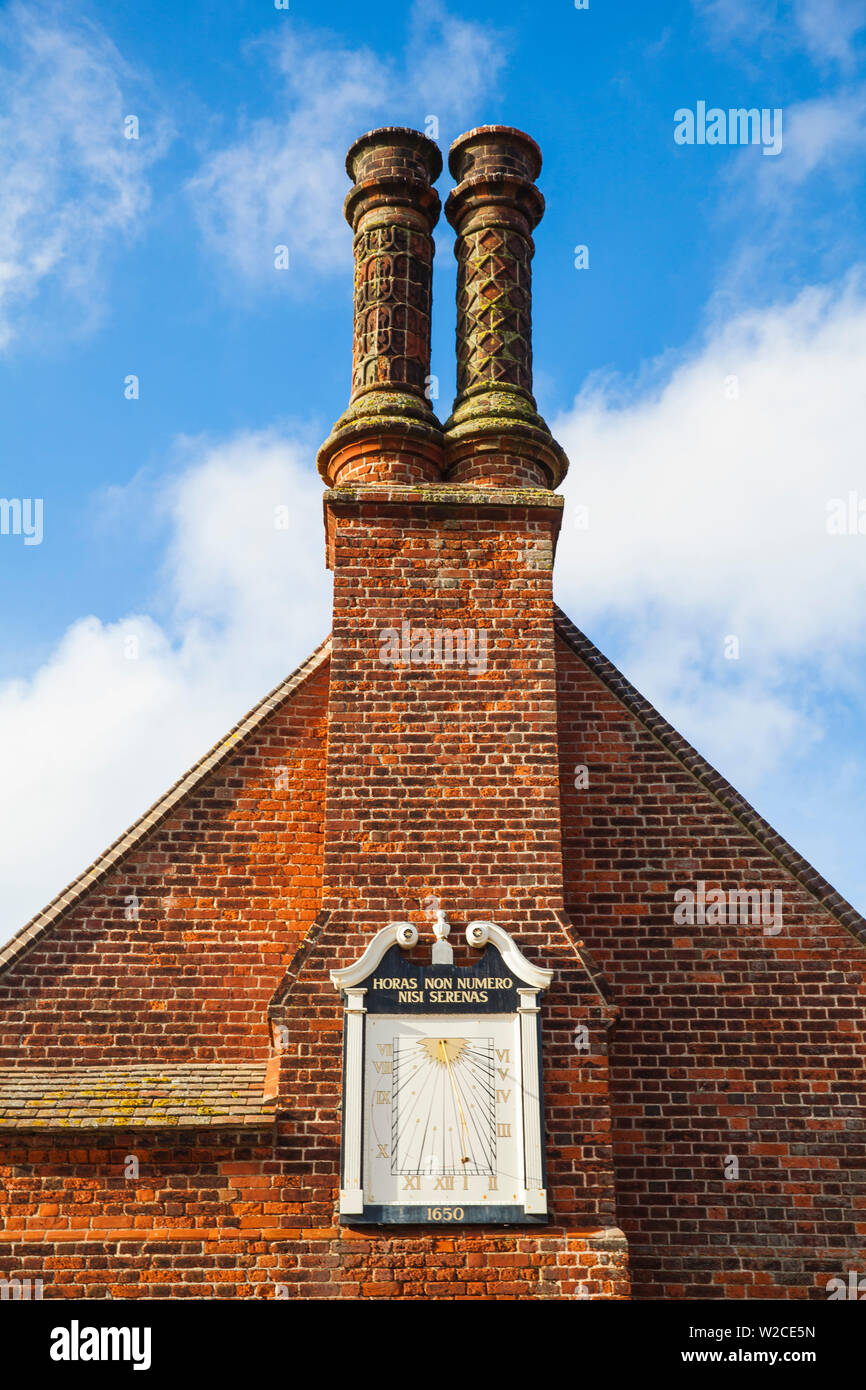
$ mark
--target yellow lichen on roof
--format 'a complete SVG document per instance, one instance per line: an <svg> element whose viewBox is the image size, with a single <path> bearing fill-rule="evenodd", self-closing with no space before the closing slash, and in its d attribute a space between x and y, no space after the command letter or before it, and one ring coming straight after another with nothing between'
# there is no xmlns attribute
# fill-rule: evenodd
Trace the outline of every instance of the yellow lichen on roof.
<svg viewBox="0 0 866 1390"><path fill-rule="evenodd" d="M263 1104L265 1062L180 1064L154 1070L152 1065L50 1068L40 1067L0 1068L0 1129L194 1127L198 1124L261 1125L269 1123L273 1112Z"/></svg>

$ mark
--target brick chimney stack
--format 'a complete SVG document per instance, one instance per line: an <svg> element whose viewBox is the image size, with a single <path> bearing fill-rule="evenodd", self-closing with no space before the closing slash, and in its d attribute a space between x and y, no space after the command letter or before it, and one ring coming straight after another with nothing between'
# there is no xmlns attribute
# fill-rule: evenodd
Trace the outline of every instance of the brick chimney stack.
<svg viewBox="0 0 866 1390"><path fill-rule="evenodd" d="M394 127L375 130L360 137L348 151L345 168L355 183L344 203L344 213L354 232L354 340L351 402L318 453L318 469L328 484L384 482L406 484L439 481L444 467L442 429L429 404L433 229L439 217L440 199L432 184L443 168L439 147L418 131Z"/></svg>
<svg viewBox="0 0 866 1390"><path fill-rule="evenodd" d="M544 198L534 183L543 164L538 146L528 135L506 126L482 126L459 137L450 149L449 168L458 182L446 202L446 216L457 233L455 252L458 261L457 394L452 415L445 427L448 477L454 481L490 486L556 487L567 471L568 460L537 411L532 392L531 293L532 232L544 213Z"/></svg>
<svg viewBox="0 0 866 1390"><path fill-rule="evenodd" d="M346 164L355 182L345 209L355 233L355 352L352 402L320 452L329 564L335 573L329 691L323 904L332 914L330 928L359 944L374 927L396 916L424 919L421 903L433 899L458 922L489 912L508 929L547 932L563 904L552 570L563 499L552 491L567 462L537 413L531 393L529 262L542 199L533 181L541 162L535 144L520 132L487 127L458 139L451 156L461 182L449 200L449 215L457 227L460 269L460 394L448 430L448 477L443 435L423 391L429 372L431 235L440 203L430 183L440 169L438 151L421 133L386 128L353 144Z"/></svg>

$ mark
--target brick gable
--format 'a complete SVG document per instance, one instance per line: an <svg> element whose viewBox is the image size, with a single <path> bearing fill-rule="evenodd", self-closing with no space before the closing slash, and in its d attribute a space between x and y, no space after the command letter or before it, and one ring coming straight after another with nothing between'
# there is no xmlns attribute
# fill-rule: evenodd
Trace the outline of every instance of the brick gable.
<svg viewBox="0 0 866 1390"><path fill-rule="evenodd" d="M739 823L564 640L560 619L556 653L567 918L551 917L520 933L524 950L557 969L544 1036L552 1223L540 1233L353 1233L334 1224L339 1166L340 1005L328 971L356 955L367 939L338 912L313 913L320 894L323 725L329 671L323 665L114 869L0 977L7 1003L6 1056L22 1072L51 1060L204 1062L221 1078L227 1062L266 1057L273 1038L270 1099L259 1105L260 1138L218 1121L184 1139L122 1126L68 1137L4 1132L3 1269L47 1280L55 1296L394 1297L615 1297L623 1295L624 1227L636 1297L825 1297L825 1280L863 1260L863 1138L857 1107L863 1079L856 1046L863 1020L863 948L828 910ZM782 885L786 925L778 937L744 936L748 929L674 926L673 890L703 874L709 882ZM210 886L149 927L123 920L124 888L147 871L141 915L194 869ZM238 836L272 888L263 919L234 915L235 873L225 871ZM164 943L163 1009L143 1010L130 960L153 958L156 941ZM273 765L295 769L280 797L262 779ZM182 980L175 974L187 944L207 944ZM94 939L81 925L107 910L114 925ZM572 1035L579 1022L589 1027L589 1051L576 1056ZM741 1163L739 1181L726 1181L723 1164L730 1153ZM139 1180L123 1177L131 1153L141 1161ZM590 770L587 788L573 787L577 762ZM15 1028L20 1017L31 1027L23 1055Z"/></svg>
<svg viewBox="0 0 866 1390"><path fill-rule="evenodd" d="M866 1019L866 947L681 763L561 637L557 649L566 907L598 962L621 1012L610 1052L618 1217L629 1239L634 1296L655 1298L826 1297L826 1280L863 1263L866 1244L866 1134L861 1117L865 1076L861 1043ZM699 879L722 888L753 886L782 890L784 922L779 934L765 934L759 924L675 925L674 890ZM588 786L575 789L575 766L588 767ZM739 1162L739 1181L725 1178L728 1155ZM844 903L840 911L856 928L858 915Z"/></svg>

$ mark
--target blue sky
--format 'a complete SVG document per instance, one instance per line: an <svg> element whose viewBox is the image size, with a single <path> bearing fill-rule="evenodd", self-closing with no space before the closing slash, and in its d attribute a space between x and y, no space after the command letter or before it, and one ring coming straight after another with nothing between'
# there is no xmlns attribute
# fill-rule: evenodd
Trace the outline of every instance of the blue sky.
<svg viewBox="0 0 866 1390"><path fill-rule="evenodd" d="M611 658L840 890L865 910L866 647L866 237L866 10L847 0L685 0L660 6L632 3L397 4L156 4L7 5L0 12L0 413L0 496L44 499L42 544L0 534L4 640L0 646L0 934L9 934L78 872L242 713L305 656L327 630L329 602L314 451L349 398L351 237L341 215L345 147L373 125L437 123L441 148L473 124L503 122L527 129L542 146L547 214L536 235L534 337L538 405L572 455L557 577L559 601ZM782 109L783 150L674 143L674 112L697 105ZM453 396L454 260L445 219L437 231L433 358L444 419ZM827 531L834 500L853 495L854 533ZM273 269L275 244L290 247L290 270ZM289 529L274 530L274 507L289 505ZM575 246L589 247L589 268L574 269ZM127 116L138 117L139 139L123 138ZM128 375L139 377L139 399L123 396Z"/></svg>

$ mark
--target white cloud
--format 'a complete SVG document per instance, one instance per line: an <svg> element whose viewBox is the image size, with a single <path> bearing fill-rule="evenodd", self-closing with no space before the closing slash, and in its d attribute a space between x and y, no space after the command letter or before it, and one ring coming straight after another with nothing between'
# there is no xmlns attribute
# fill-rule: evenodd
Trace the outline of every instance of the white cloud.
<svg viewBox="0 0 866 1390"><path fill-rule="evenodd" d="M720 45L750 41L755 45L777 26L779 15L779 0L692 0L693 9L705 23L712 40Z"/></svg>
<svg viewBox="0 0 866 1390"><path fill-rule="evenodd" d="M292 259L290 274L334 269L351 260L351 241L338 214L347 186L344 162L348 131L360 132L387 92L387 70L371 52L307 47L297 38L288 38L276 51L277 65L284 83L284 99L288 114L284 120L264 119L255 122L236 142L212 154L188 186L206 247L249 281L262 281L278 273L274 268L274 246L288 245Z"/></svg>
<svg viewBox="0 0 866 1390"><path fill-rule="evenodd" d="M745 147L719 166L721 186L715 221L729 230L731 251L719 278L716 295L729 303L766 303L788 283L800 284L803 264L813 266L813 278L833 279L860 256L857 228L862 200L866 146L866 85L857 71L858 48L866 37L866 11L861 0L691 0L710 41L743 71L753 95L747 102L741 90L705 92L709 106L770 108L781 111L781 154L774 158L755 158L759 151ZM780 67L796 60L803 51L822 72L822 94L799 101L785 99L777 80ZM769 78L765 99L760 97L760 80Z"/></svg>
<svg viewBox="0 0 866 1390"><path fill-rule="evenodd" d="M863 173L856 162L866 145L866 85L795 104L785 112L784 157L780 162L778 181L763 180L762 187L766 195L772 189L784 191L786 187L802 183L816 171L843 172L856 178Z"/></svg>
<svg viewBox="0 0 866 1390"><path fill-rule="evenodd" d="M425 115L436 114L442 124L452 121L465 122L478 110L482 102L491 98L507 59L502 36L488 26L451 16L437 0L423 0L413 7L407 66L408 85L423 107Z"/></svg>
<svg viewBox="0 0 866 1390"><path fill-rule="evenodd" d="M819 708L833 696L851 696L866 661L866 535L832 535L827 532L828 502L856 493L866 503L862 442L866 434L866 278L853 274L842 287L807 290L792 303L742 315L711 330L703 344L648 387L646 380L632 394L619 382L591 382L554 429L572 458L557 566L560 602L580 624L619 632L624 669L675 724L704 750L754 779L826 732ZM726 636L739 637L740 659L725 659ZM578 504L589 507L589 530L575 526Z"/></svg>
<svg viewBox="0 0 866 1390"><path fill-rule="evenodd" d="M441 139L449 122L466 119L493 90L506 57L501 36L487 26L452 17L440 5L416 0L411 16L409 45L402 66L380 58L368 49L345 49L322 35L292 33L271 44L256 44L259 62L266 53L279 76L279 117L253 121L232 142L210 154L188 187L205 246L249 284L278 283L290 287L309 284L310 274L334 271L351 263L351 237L337 212L349 187L344 165L346 149L360 133L379 124L406 124L422 129L429 114L439 118ZM286 274L274 269L274 250L281 245L289 246L292 269Z"/></svg>
<svg viewBox="0 0 866 1390"><path fill-rule="evenodd" d="M856 59L857 39L866 26L866 17L861 0L691 0L695 11L704 20L712 40L718 45L734 47L742 60L744 49L778 51L801 49L821 68L834 63L844 70L850 68Z"/></svg>
<svg viewBox="0 0 866 1390"><path fill-rule="evenodd" d="M134 234L149 203L148 167L163 151L168 133L161 117L148 117L133 104L143 93L140 81L97 25L67 12L15 3L0 16L0 276L0 349L31 327L27 316L35 296L48 288L73 303L68 324L86 325L98 309L104 255L109 247ZM137 113L145 125L138 140L124 138L124 117ZM52 314L55 332L59 316Z"/></svg>
<svg viewBox="0 0 866 1390"><path fill-rule="evenodd" d="M719 197L713 213L717 231L727 230L730 250L718 274L713 303L725 305L727 312L739 305L768 304L791 284L801 284L804 267L812 267L813 278L831 281L860 257L859 218L864 186L864 154L866 150L866 85L844 87L825 96L782 107L782 151L779 158L756 158L757 150L745 147L735 152L727 166L721 166Z"/></svg>
<svg viewBox="0 0 866 1390"><path fill-rule="evenodd" d="M0 880L3 884L1 939L16 929L73 878L241 716L314 649L330 628L330 608L321 519L321 489L304 447L268 434L249 434L219 444L185 441L185 469L159 493L172 527L163 580L169 616L162 621L141 612L107 625L92 615L71 626L49 661L31 679L0 684L0 757L5 791L0 806ZM123 499L115 494L111 508L119 523ZM133 491L128 508L133 513L138 494Z"/></svg>
<svg viewBox="0 0 866 1390"><path fill-rule="evenodd" d="M866 13L861 0L793 0L793 17L803 43L812 58L819 63L838 63L843 69L851 66L855 59L855 39L866 27Z"/></svg>

